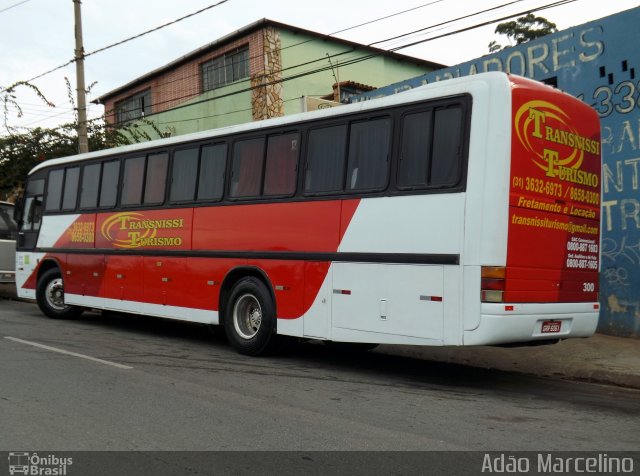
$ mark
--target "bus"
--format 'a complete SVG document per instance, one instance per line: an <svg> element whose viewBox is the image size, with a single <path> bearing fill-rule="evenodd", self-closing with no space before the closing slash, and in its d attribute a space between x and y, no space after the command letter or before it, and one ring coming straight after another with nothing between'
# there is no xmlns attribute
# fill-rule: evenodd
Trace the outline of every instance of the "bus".
<svg viewBox="0 0 640 476"><path fill-rule="evenodd" d="M13 218L14 210L14 204L8 202L0 201L0 284L5 283L11 283L15 282L16 241L18 233L17 226Z"/></svg>
<svg viewBox="0 0 640 476"><path fill-rule="evenodd" d="M599 318L598 285L600 258L600 128L597 114L583 102L554 88L520 77L494 72L439 82L375 100L56 159L39 164L29 174L18 214L20 223L16 277L19 297L35 299L45 315L54 318L73 317L87 308L134 313L222 326L232 346L241 353L255 355L270 351L283 336L350 344L465 345L523 344L591 336Z"/></svg>

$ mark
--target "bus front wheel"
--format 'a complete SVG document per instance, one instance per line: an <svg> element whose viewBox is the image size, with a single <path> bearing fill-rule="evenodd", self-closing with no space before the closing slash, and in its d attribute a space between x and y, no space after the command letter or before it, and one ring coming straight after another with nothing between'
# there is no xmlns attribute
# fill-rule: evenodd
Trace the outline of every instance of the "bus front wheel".
<svg viewBox="0 0 640 476"><path fill-rule="evenodd" d="M64 283L60 271L56 268L52 268L43 273L38 281L36 291L36 299L39 307L44 314L50 318L63 319L67 319L77 317L83 312L82 308L65 304L64 299Z"/></svg>
<svg viewBox="0 0 640 476"><path fill-rule="evenodd" d="M271 294L266 286L260 279L253 277L246 277L239 280L233 287L226 306L224 324L225 332L231 345L241 354L255 356L269 352L275 349L277 342L275 305Z"/></svg>

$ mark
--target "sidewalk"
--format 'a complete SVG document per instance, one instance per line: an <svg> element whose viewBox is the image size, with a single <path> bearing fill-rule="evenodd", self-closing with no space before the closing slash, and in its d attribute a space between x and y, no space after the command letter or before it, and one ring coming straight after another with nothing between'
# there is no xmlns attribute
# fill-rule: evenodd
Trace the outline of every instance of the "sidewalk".
<svg viewBox="0 0 640 476"><path fill-rule="evenodd" d="M453 363L486 369L494 369L511 372L517 372L539 376L580 380L640 389L640 339L616 337L599 334L585 339L569 339L556 344L531 347L505 348L499 347L429 347L382 345L377 348L378 352L440 362Z"/></svg>

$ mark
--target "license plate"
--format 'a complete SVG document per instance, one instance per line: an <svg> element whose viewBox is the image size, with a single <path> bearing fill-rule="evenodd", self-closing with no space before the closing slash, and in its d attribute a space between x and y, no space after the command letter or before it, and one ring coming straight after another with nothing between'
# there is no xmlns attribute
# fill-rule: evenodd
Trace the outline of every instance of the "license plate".
<svg viewBox="0 0 640 476"><path fill-rule="evenodd" d="M543 321L541 329L541 333L556 333L560 332L562 322L560 321Z"/></svg>

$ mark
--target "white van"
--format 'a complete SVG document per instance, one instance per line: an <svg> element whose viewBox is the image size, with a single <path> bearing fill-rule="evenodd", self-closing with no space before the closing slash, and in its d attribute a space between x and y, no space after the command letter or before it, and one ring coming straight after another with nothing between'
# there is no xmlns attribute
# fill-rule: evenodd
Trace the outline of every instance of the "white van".
<svg viewBox="0 0 640 476"><path fill-rule="evenodd" d="M18 234L17 226L13 217L14 204L0 201L0 283L15 282L15 264L16 242Z"/></svg>

